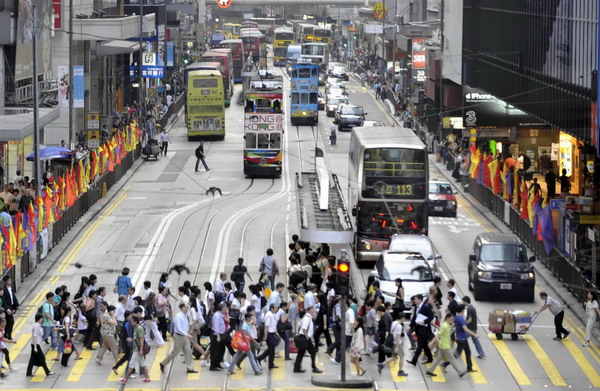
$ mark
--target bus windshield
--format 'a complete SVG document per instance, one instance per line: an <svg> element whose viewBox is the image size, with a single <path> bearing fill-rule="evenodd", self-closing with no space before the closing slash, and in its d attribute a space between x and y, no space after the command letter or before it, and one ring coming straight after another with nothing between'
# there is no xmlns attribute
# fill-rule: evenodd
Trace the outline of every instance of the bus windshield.
<svg viewBox="0 0 600 391"><path fill-rule="evenodd" d="M282 43L276 42L280 40L283 41L292 41L294 40L294 36L293 32L276 32L275 35L275 40L277 45L282 45L285 43L281 42Z"/></svg>
<svg viewBox="0 0 600 391"><path fill-rule="evenodd" d="M218 85L218 80L214 78L195 78L197 79L193 79L193 87L196 88L216 88Z"/></svg>
<svg viewBox="0 0 600 391"><path fill-rule="evenodd" d="M424 216L426 204L416 204L401 202L359 202L357 210L357 230L362 236L373 237L382 237L387 238L396 233L420 233L422 223Z"/></svg>
<svg viewBox="0 0 600 391"><path fill-rule="evenodd" d="M371 148L365 150L363 166L363 182L362 197L367 198L379 199L383 198L402 199L425 199L427 195L426 176L426 157L424 149L398 148Z"/></svg>
<svg viewBox="0 0 600 391"><path fill-rule="evenodd" d="M305 55L315 55L320 56L324 55L325 51L325 47L321 45L303 45L302 50L302 54Z"/></svg>

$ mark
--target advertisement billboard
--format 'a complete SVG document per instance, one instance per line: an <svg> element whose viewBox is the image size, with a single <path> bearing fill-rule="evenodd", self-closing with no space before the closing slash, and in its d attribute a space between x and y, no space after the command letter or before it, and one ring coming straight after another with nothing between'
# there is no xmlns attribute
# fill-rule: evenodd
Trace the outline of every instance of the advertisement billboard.
<svg viewBox="0 0 600 391"><path fill-rule="evenodd" d="M53 23L53 8L50 0L19 0L19 6L17 24L16 55L15 68L15 79L20 80L28 78L32 78L33 50L32 44L34 35L33 28L33 7L35 4L36 20L36 30L35 35L37 46L37 58L38 56L37 69L38 75L47 73L51 71L51 55L52 43L50 35L51 29L43 26L51 26Z"/></svg>
<svg viewBox="0 0 600 391"><path fill-rule="evenodd" d="M69 75L69 67L65 65L57 66L58 90L58 101L60 106L65 107L69 105L68 99Z"/></svg>
<svg viewBox="0 0 600 391"><path fill-rule="evenodd" d="M244 123L244 132L255 131L283 131L283 114L279 113L254 113L250 114L245 114Z"/></svg>
<svg viewBox="0 0 600 391"><path fill-rule="evenodd" d="M84 108L84 66L73 66L73 107L78 108Z"/></svg>
<svg viewBox="0 0 600 391"><path fill-rule="evenodd" d="M444 20L448 22L444 24L444 43L443 54L442 73L443 77L450 80L459 85L462 85L462 47L463 25L463 0L444 1Z"/></svg>
<svg viewBox="0 0 600 391"><path fill-rule="evenodd" d="M412 38L412 69L427 69L426 52L426 48L425 44L426 38Z"/></svg>

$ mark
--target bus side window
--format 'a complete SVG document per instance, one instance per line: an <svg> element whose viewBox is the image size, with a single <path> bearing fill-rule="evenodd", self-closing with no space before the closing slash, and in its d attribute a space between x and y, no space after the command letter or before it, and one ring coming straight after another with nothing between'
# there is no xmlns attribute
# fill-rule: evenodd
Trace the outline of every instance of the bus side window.
<svg viewBox="0 0 600 391"><path fill-rule="evenodd" d="M298 70L296 69L292 69L291 73L291 77L294 78L298 78Z"/></svg>
<svg viewBox="0 0 600 391"><path fill-rule="evenodd" d="M254 112L254 101L250 100L247 100L246 103L245 107L245 111L246 113L250 113Z"/></svg>
<svg viewBox="0 0 600 391"><path fill-rule="evenodd" d="M273 103L273 112L276 113L281 113L281 104L280 100L276 99Z"/></svg>
<svg viewBox="0 0 600 391"><path fill-rule="evenodd" d="M246 133L245 137L246 141L246 148L251 149L256 148L256 133Z"/></svg>
<svg viewBox="0 0 600 391"><path fill-rule="evenodd" d="M280 149L281 147L281 135L277 133L273 134L271 134L271 148L274 149Z"/></svg>
<svg viewBox="0 0 600 391"><path fill-rule="evenodd" d="M317 72L318 72L317 68L313 68L312 67L311 72L313 78L316 77L317 77Z"/></svg>
<svg viewBox="0 0 600 391"><path fill-rule="evenodd" d="M309 94L310 96L310 104L317 104L318 102L317 93L315 92L313 92Z"/></svg>
<svg viewBox="0 0 600 391"><path fill-rule="evenodd" d="M300 102L300 94L296 92L295 92L293 93L292 94L292 104L299 104Z"/></svg>

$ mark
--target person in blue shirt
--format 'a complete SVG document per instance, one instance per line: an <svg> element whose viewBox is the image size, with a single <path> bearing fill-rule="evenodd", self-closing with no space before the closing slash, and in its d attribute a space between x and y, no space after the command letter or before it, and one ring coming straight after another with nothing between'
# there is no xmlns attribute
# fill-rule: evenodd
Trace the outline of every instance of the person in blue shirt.
<svg viewBox="0 0 600 391"><path fill-rule="evenodd" d="M118 277L118 278L115 284L116 286L118 295L123 295L127 296L128 294L128 288L133 287L131 280L129 277L130 270L127 266L122 269L122 275Z"/></svg>
<svg viewBox="0 0 600 391"><path fill-rule="evenodd" d="M457 359L459 357L464 349L466 357L467 367L467 372L477 372L473 367L471 357L471 352L470 347L468 341L469 336L472 336L474 338L478 338L478 335L469 329L463 314L465 307L462 303L457 306L457 313L454 320L454 326L456 330L456 339L457 347L454 355ZM443 368L450 364L448 362L443 362Z"/></svg>
<svg viewBox="0 0 600 391"><path fill-rule="evenodd" d="M133 336L133 328L131 324L132 312L130 311L125 311L124 315L125 319L123 326L119 331L120 333L120 337L121 347L124 353L121 357L119 361L112 367L112 371L118 376L118 368L123 364L129 361L131 355L131 351Z"/></svg>

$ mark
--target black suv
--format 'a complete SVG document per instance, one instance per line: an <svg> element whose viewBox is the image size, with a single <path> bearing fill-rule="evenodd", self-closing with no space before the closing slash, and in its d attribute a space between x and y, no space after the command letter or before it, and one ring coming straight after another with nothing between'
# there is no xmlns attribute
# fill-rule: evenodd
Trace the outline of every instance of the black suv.
<svg viewBox="0 0 600 391"><path fill-rule="evenodd" d="M341 131L346 128L350 129L354 127L362 126L365 120L366 114L361 106L357 106L349 104L341 104L335 112L335 116L334 123L338 125L339 130Z"/></svg>
<svg viewBox="0 0 600 391"><path fill-rule="evenodd" d="M468 272L469 284L469 290L474 291L475 300L481 301L487 298L493 299L498 298L503 299L510 296L530 302L534 302L535 272L531 263L535 261L535 257L527 258L527 250L517 236L511 234L489 233L483 233L476 237L471 254L469 256Z"/></svg>

